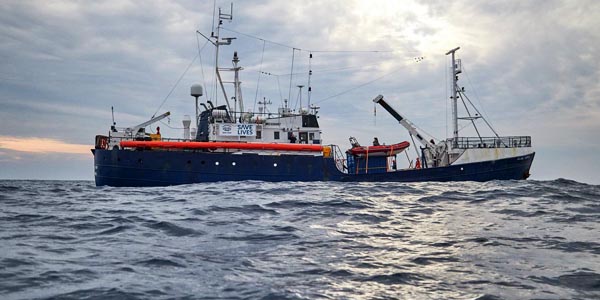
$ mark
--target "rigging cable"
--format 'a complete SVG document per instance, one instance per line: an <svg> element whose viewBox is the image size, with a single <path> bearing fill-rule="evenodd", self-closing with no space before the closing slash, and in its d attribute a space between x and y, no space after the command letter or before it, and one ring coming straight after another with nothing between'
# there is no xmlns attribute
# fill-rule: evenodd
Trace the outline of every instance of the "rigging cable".
<svg viewBox="0 0 600 300"><path fill-rule="evenodd" d="M205 46L207 45L208 41L207 39L202 47L200 47L199 43L199 39L197 34L196 34L198 50L199 59L201 68L201 72L203 83L204 89L206 94L208 95L208 90L206 87L206 80L203 68L203 65L201 53Z"/></svg>
<svg viewBox="0 0 600 300"><path fill-rule="evenodd" d="M463 105L475 130L481 142L483 143L483 141L479 131L471 114L469 110L463 97L463 95L466 97L462 92L459 92L459 96ZM483 118L483 116L481 116L479 117ZM471 104L471 105L473 104L469 101ZM477 114L476 115L477 117Z"/></svg>
<svg viewBox="0 0 600 300"><path fill-rule="evenodd" d="M292 48L292 55L291 70L290 74L293 74L294 62L296 48ZM288 101L291 101L291 90L293 75L291 75L290 78L289 88Z"/></svg>
<svg viewBox="0 0 600 300"><path fill-rule="evenodd" d="M484 120L486 120L488 119L488 115L485 109L480 100L480 98L474 86L471 82L470 78L465 67L463 65L462 68L464 72L467 77L469 84L472 88L476 98L479 103L479 105L482 109L482 110L485 114ZM491 127L493 127L490 125L493 125L491 120L490 120L488 125Z"/></svg>
<svg viewBox="0 0 600 300"><path fill-rule="evenodd" d="M402 70L400 69L393 71L376 78L349 89L325 98L315 102L315 104L321 103L323 102L339 96L365 86L381 79L388 76L398 72Z"/></svg>
<svg viewBox="0 0 600 300"><path fill-rule="evenodd" d="M151 118L154 118L158 112L162 107L168 98L172 93L175 89L181 80L185 75L189 69L195 61L198 58L199 54L196 54L192 61L190 63L185 70L181 75L174 85L170 91L164 99L158 108L152 116Z"/></svg>
<svg viewBox="0 0 600 300"><path fill-rule="evenodd" d="M374 79L366 82L354 87L334 95L325 98L315 102L314 104L318 104L344 94L359 88L370 84L402 70L403 69L399 69L392 71ZM420 57L416 58L411 58L417 60L414 60L418 63L424 59L424 57Z"/></svg>
<svg viewBox="0 0 600 300"><path fill-rule="evenodd" d="M256 111L256 106L258 93L260 80L261 78L262 71L262 67L264 56L264 52L266 43L263 39L263 44L261 57L261 61L259 67L258 77L257 82L255 96L253 108L253 111Z"/></svg>
<svg viewBox="0 0 600 300"><path fill-rule="evenodd" d="M200 47L198 52L186 68L184 72L181 75L172 88L163 100L151 118L154 118L158 112L162 107L172 93L186 74L195 61L200 57L200 61L201 59L201 53L202 49L206 46L207 42L205 42L205 43L201 48Z"/></svg>
<svg viewBox="0 0 600 300"><path fill-rule="evenodd" d="M341 53L380 53L393 52L393 50L319 50L303 49L272 41L252 35L244 33L238 31L223 27L221 29L249 37L255 39L288 48L293 49L300 51L311 52L318 52Z"/></svg>
<svg viewBox="0 0 600 300"><path fill-rule="evenodd" d="M479 115L482 116L483 121L485 122L490 129L498 138L500 137L498 134L487 120L485 117L483 117L477 108L478 107L475 107L469 98L469 97L464 94L461 93L467 100Z"/></svg>

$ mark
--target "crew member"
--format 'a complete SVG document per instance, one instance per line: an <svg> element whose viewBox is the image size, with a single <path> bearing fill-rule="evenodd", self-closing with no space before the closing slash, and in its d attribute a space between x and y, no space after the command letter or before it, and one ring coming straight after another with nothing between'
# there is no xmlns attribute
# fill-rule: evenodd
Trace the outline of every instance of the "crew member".
<svg viewBox="0 0 600 300"><path fill-rule="evenodd" d="M295 136L293 133L290 133L289 136L290 143L296 143L297 138Z"/></svg>
<svg viewBox="0 0 600 300"><path fill-rule="evenodd" d="M156 129L157 133L155 134L160 135L160 127L157 127Z"/></svg>
<svg viewBox="0 0 600 300"><path fill-rule="evenodd" d="M415 169L420 169L421 167L421 163L419 157L417 157L416 160L415 165Z"/></svg>
<svg viewBox="0 0 600 300"><path fill-rule="evenodd" d="M373 146L380 146L380 144L377 137L374 137L373 144Z"/></svg>

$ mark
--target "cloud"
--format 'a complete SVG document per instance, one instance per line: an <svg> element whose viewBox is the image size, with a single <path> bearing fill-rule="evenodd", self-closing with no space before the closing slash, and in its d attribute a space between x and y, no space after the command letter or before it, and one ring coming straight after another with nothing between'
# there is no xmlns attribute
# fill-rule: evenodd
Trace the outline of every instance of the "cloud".
<svg viewBox="0 0 600 300"><path fill-rule="evenodd" d="M58 140L46 138L32 137L22 137L0 136L0 149L3 149L22 152L36 153L40 154L49 153L59 153L74 154L89 155L92 145L72 144ZM21 157L17 155L16 157Z"/></svg>

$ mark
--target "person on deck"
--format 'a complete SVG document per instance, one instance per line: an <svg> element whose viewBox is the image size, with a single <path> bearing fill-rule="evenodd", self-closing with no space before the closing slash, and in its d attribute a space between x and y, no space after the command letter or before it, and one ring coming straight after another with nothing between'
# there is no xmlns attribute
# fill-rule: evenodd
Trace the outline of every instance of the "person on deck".
<svg viewBox="0 0 600 300"><path fill-rule="evenodd" d="M156 134L160 136L160 127L157 127L156 130L157 133Z"/></svg>
<svg viewBox="0 0 600 300"><path fill-rule="evenodd" d="M295 136L292 132L289 136L290 143L296 143L297 138Z"/></svg>
<svg viewBox="0 0 600 300"><path fill-rule="evenodd" d="M377 137L374 137L373 144L373 146L380 146L380 144Z"/></svg>
<svg viewBox="0 0 600 300"><path fill-rule="evenodd" d="M417 156L415 164L415 169L421 169L421 163L419 158Z"/></svg>

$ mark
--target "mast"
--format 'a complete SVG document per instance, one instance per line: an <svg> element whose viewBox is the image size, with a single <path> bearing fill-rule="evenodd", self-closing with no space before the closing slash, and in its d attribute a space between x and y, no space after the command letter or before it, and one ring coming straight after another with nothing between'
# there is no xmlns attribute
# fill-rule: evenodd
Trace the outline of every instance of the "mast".
<svg viewBox="0 0 600 300"><path fill-rule="evenodd" d="M308 103L307 107L311 108L310 107L311 95L312 90L311 86L311 82L312 70L311 66L312 56L313 58L312 51L309 55L309 66L308 83Z"/></svg>
<svg viewBox="0 0 600 300"><path fill-rule="evenodd" d="M451 97L452 102L453 126L453 145L456 145L458 141L458 124L457 101L458 97L457 84L458 79L457 74L461 73L460 64L460 60L455 60L455 52L461 48L457 47L445 53L447 55L451 54L452 65L451 70L452 68L452 93Z"/></svg>
<svg viewBox="0 0 600 300"><path fill-rule="evenodd" d="M235 99L239 104L240 115L244 113L244 108L241 90L241 83L239 80L239 71L243 69L242 68L238 66L239 60L239 58L237 52L235 50L232 62L233 63L234 79L234 86L235 92L234 90Z"/></svg>
<svg viewBox="0 0 600 300"><path fill-rule="evenodd" d="M299 97L298 95L299 99L299 113L302 114L303 114L302 111L302 88L305 86L303 85L297 85L298 89L299 87Z"/></svg>
<svg viewBox="0 0 600 300"><path fill-rule="evenodd" d="M232 41L237 38L222 38L223 41L219 41L220 29L223 23L223 20L231 21L233 17L232 16L233 4L231 4L230 13L226 14L221 12L221 8L219 8L219 13L218 24L216 28L216 34L210 36L215 39L214 44L216 48L215 53L215 72L217 79L222 91L225 101L229 110L232 111L221 76L219 70L218 62L219 54L219 45L230 45ZM217 104L217 91L215 93L215 107ZM215 91L216 91L216 83L215 85Z"/></svg>

